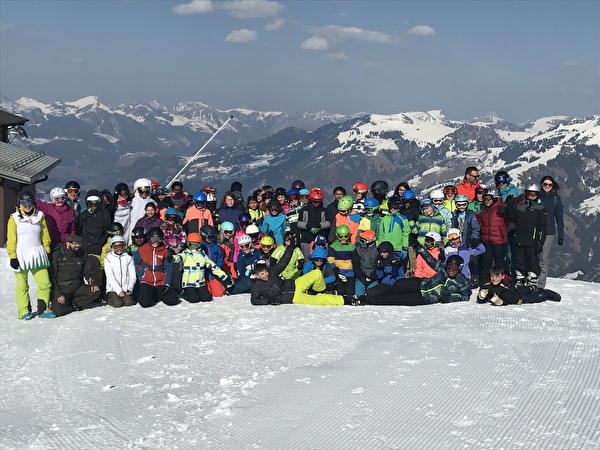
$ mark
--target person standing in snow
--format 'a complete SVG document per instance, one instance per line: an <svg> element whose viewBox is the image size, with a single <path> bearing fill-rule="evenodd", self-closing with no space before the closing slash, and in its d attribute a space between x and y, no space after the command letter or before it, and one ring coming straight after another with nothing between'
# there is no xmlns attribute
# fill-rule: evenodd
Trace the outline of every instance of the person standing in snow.
<svg viewBox="0 0 600 450"><path fill-rule="evenodd" d="M67 195L65 190L60 187L55 187L50 192L51 203L47 203L36 198L35 201L35 207L44 214L46 222L51 238L51 248L54 249L59 243L64 242L66 236L75 233L75 215L73 211L67 204Z"/></svg>
<svg viewBox="0 0 600 450"><path fill-rule="evenodd" d="M51 285L48 272L51 237L43 213L35 208L33 193L25 190L18 195L19 203L15 212L9 216L7 227L7 252L10 259L10 266L15 271L16 283L15 292L19 319L26 320L32 319L28 278L30 271L37 285L37 312L40 317L49 318L56 317L50 309L49 304Z"/></svg>
<svg viewBox="0 0 600 450"><path fill-rule="evenodd" d="M120 223L123 227L123 236L127 244L131 244L131 229L135 226L135 222L131 223L131 217L132 207L130 199L130 191L128 185L124 183L118 183L114 189L114 209L113 216L114 222Z"/></svg>
<svg viewBox="0 0 600 450"><path fill-rule="evenodd" d="M151 191L151 182L149 179L141 178L134 183L134 196L131 202L131 213L130 224L137 224L138 220L144 216L147 203L151 202L155 203L150 195Z"/></svg>
<svg viewBox="0 0 600 450"><path fill-rule="evenodd" d="M476 167L470 166L465 169L465 174L460 184L456 187L457 191L457 194L462 194L466 195L469 201L474 201L476 196L476 189L480 187L479 176L479 172Z"/></svg>
<svg viewBox="0 0 600 450"><path fill-rule="evenodd" d="M544 288L546 284L546 280L548 272L548 262L551 250L556 235L558 245L562 247L564 240L564 229L563 206L561 198L558 194L559 189L559 185L550 175L542 177L541 184L540 198L546 208L548 221L546 237L542 251L539 255L540 269L540 275L538 278L538 287Z"/></svg>

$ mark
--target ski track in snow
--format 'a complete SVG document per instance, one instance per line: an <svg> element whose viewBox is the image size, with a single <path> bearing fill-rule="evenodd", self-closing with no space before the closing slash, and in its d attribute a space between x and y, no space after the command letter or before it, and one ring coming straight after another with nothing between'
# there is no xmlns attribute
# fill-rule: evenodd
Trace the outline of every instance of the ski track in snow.
<svg viewBox="0 0 600 450"><path fill-rule="evenodd" d="M497 308L469 303L415 307L312 307L306 306L252 307L246 294L223 298L207 304L115 309L105 306L50 320L36 318L29 322L17 321L14 300L14 275L6 267L6 254L1 252L0 346L1 356L0 449L172 449L219 448L280 449L315 448L450 449L596 449L600 447L600 313L597 307L600 285L550 278L548 287L563 293L563 302Z"/></svg>

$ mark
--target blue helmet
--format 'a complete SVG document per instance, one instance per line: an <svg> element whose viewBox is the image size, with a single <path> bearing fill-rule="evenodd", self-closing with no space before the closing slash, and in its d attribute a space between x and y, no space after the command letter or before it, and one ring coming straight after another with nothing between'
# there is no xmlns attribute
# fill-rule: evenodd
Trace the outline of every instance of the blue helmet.
<svg viewBox="0 0 600 450"><path fill-rule="evenodd" d="M310 259L320 258L325 259L327 259L327 254L326 250L322 247L316 246L310 255Z"/></svg>
<svg viewBox="0 0 600 450"><path fill-rule="evenodd" d="M295 189L292 189L288 190L286 195L289 197L292 195L294 195L298 196L299 194L299 190Z"/></svg>
<svg viewBox="0 0 600 450"><path fill-rule="evenodd" d="M179 214L177 210L175 208L171 207L167 209L164 214L165 218L167 216L178 216Z"/></svg>
<svg viewBox="0 0 600 450"><path fill-rule="evenodd" d="M377 199L373 198L367 198L366 200L365 198L364 205L365 207L378 208L380 205L379 201Z"/></svg>
<svg viewBox="0 0 600 450"><path fill-rule="evenodd" d="M252 222L252 220L250 214L246 212L242 212L238 217L238 222L241 224L248 224Z"/></svg>
<svg viewBox="0 0 600 450"><path fill-rule="evenodd" d="M201 191L199 191L195 193L193 197L193 202L195 203L200 202L204 202L204 204L207 200L207 194Z"/></svg>
<svg viewBox="0 0 600 450"><path fill-rule="evenodd" d="M416 198L414 192L411 190L407 190L402 193L401 198L404 200L409 200L414 199Z"/></svg>

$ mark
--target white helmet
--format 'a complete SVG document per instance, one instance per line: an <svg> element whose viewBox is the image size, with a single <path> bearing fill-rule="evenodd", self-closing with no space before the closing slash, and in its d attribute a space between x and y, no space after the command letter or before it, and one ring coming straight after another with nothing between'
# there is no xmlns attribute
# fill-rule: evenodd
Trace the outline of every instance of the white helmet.
<svg viewBox="0 0 600 450"><path fill-rule="evenodd" d="M448 240L453 239L457 237L461 238L461 231L457 228L452 228L448 230L447 234L447 238Z"/></svg>
<svg viewBox="0 0 600 450"><path fill-rule="evenodd" d="M251 224L247 226L245 231L247 235L258 233L259 233L259 229L256 225L252 224Z"/></svg>
<svg viewBox="0 0 600 450"><path fill-rule="evenodd" d="M210 192L206 194L207 196L207 202L216 202L217 200L217 198L215 194L211 192Z"/></svg>
<svg viewBox="0 0 600 450"><path fill-rule="evenodd" d="M539 185L535 184L536 183L531 183L525 190L525 191L534 192L539 192L540 190Z"/></svg>
<svg viewBox="0 0 600 450"><path fill-rule="evenodd" d="M54 187L50 192L50 198L52 199L58 197L65 197L66 195L66 191L61 187Z"/></svg>
<svg viewBox="0 0 600 450"><path fill-rule="evenodd" d="M134 184L134 190L136 190L141 187L145 187L150 188L151 186L151 182L149 179L141 178L137 180L136 180Z"/></svg>
<svg viewBox="0 0 600 450"><path fill-rule="evenodd" d="M429 198L432 200L436 199L439 200L444 200L445 198L443 191L440 189L435 189L429 194Z"/></svg>
<svg viewBox="0 0 600 450"><path fill-rule="evenodd" d="M125 241L123 236L119 235L116 235L111 238L110 243L111 248L112 248L114 244L119 243L125 244Z"/></svg>
<svg viewBox="0 0 600 450"><path fill-rule="evenodd" d="M435 243L436 242L441 242L441 236L438 232L432 231L428 231L425 236L426 238L428 237L433 239Z"/></svg>
<svg viewBox="0 0 600 450"><path fill-rule="evenodd" d="M238 245L251 244L252 242L252 238L246 234L242 234L244 235L240 235L237 239L238 243Z"/></svg>
<svg viewBox="0 0 600 450"><path fill-rule="evenodd" d="M469 198L464 194L460 194L456 195L455 200L454 198L455 203L469 203Z"/></svg>

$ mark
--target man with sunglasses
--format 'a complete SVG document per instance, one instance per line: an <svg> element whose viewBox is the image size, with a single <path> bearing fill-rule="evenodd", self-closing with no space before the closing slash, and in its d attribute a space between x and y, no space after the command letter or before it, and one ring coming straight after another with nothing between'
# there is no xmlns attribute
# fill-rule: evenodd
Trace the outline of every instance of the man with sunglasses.
<svg viewBox="0 0 600 450"><path fill-rule="evenodd" d="M67 205L67 193L62 187L55 187L50 192L51 204L35 198L35 207L44 213L46 221L51 238L51 248L54 249L60 243L65 241L66 236L75 233L75 216L74 211Z"/></svg>
<svg viewBox="0 0 600 450"><path fill-rule="evenodd" d="M465 173L462 181L457 187L457 194L462 194L466 195L469 201L473 201L476 196L476 189L480 187L479 175L479 171L476 167L470 166L465 169Z"/></svg>

